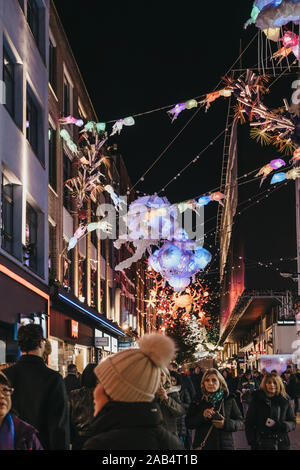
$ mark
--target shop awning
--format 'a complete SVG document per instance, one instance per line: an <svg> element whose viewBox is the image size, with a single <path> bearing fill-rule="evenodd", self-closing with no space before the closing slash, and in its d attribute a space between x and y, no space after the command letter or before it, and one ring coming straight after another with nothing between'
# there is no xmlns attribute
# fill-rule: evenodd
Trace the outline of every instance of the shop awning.
<svg viewBox="0 0 300 470"><path fill-rule="evenodd" d="M75 310L77 314L84 315L86 319L88 319L96 323L98 327L104 329L111 334L119 336L126 336L126 334L113 322L109 320L95 310L89 307L85 304L80 303L78 299L72 295L68 293L62 292L58 290L53 298L53 302L55 305L60 302L65 305L69 312Z"/></svg>
<svg viewBox="0 0 300 470"><path fill-rule="evenodd" d="M271 306L280 304L285 294L284 292L265 291L245 291L242 296L240 296L233 311L232 312L224 330L219 340L219 344L222 344L227 341L237 339L249 331L249 327L268 310Z"/></svg>

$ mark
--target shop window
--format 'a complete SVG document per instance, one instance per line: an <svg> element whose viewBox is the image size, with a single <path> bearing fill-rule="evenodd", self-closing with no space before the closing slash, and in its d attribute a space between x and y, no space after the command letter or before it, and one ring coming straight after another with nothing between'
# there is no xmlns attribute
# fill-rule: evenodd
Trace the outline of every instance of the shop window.
<svg viewBox="0 0 300 470"><path fill-rule="evenodd" d="M38 271L37 254L38 228L38 214L31 205L27 202L26 209L26 244L24 250L24 264L34 271Z"/></svg>
<svg viewBox="0 0 300 470"><path fill-rule="evenodd" d="M27 139L36 155L43 164L44 160L43 135L44 135L43 128L43 113L41 107L29 86L27 86L27 93L26 116L26 135Z"/></svg>
<svg viewBox="0 0 300 470"><path fill-rule="evenodd" d="M50 37L49 42L49 82L54 92L56 92L56 87L57 83L56 79L57 69L57 50L56 46Z"/></svg>
<svg viewBox="0 0 300 470"><path fill-rule="evenodd" d="M3 249L13 255L13 227L14 205L14 187L3 174L2 176L2 200L1 223L2 221L1 230L1 238L2 240L1 245Z"/></svg>
<svg viewBox="0 0 300 470"><path fill-rule="evenodd" d="M56 191L57 189L57 159L56 138L56 130L49 123L49 183L52 188Z"/></svg>

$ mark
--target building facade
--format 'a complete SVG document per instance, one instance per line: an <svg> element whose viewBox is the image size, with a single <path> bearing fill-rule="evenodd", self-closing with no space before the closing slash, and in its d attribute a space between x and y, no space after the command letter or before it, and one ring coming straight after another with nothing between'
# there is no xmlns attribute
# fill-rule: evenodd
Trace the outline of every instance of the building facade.
<svg viewBox="0 0 300 470"><path fill-rule="evenodd" d="M42 325L45 334L47 334L50 305L48 286L48 201L45 189L48 184L48 145L46 136L48 132L48 76L49 0L0 0L0 51L2 90L2 99L0 107L0 150L1 205L0 272L0 360L1 364L15 362L18 353L15 339L18 326L32 320Z"/></svg>
<svg viewBox="0 0 300 470"><path fill-rule="evenodd" d="M228 151L223 165L226 169L225 178L222 189L226 196L218 228L220 235L220 278L221 284L220 345L225 348L220 355L221 362L225 366L262 369L268 360L268 368L274 369L274 361L279 360L285 365L292 360L293 344L297 337L295 311L294 305L297 297L296 284L290 279L283 278L279 273L295 271L297 257L296 238L295 189L293 184L285 184L275 191L268 181L264 183L265 187L259 188L259 179L248 184L244 178L274 158L274 151L273 147L263 148L249 138L249 125L240 126L237 122L233 122L228 141Z"/></svg>

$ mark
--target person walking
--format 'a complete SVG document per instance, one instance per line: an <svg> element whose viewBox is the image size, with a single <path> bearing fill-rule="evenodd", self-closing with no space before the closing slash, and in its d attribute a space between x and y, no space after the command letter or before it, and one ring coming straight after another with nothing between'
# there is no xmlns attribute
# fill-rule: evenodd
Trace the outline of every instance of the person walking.
<svg viewBox="0 0 300 470"><path fill-rule="evenodd" d="M92 363L87 365L82 374L81 379L81 388L71 391L69 395L70 409L71 433L72 450L80 450L89 436L88 431L94 417L94 404L93 393L97 383L97 379L94 373L94 370L97 365Z"/></svg>
<svg viewBox="0 0 300 470"><path fill-rule="evenodd" d="M14 391L8 379L4 373L0 372L0 450L44 450L38 438L38 433L36 429L24 421L20 420L12 410L12 402L11 397Z"/></svg>
<svg viewBox="0 0 300 470"><path fill-rule="evenodd" d="M201 392L192 402L189 408L186 419L187 428L196 430L193 445L193 449L206 450L234 450L234 445L232 433L243 429L243 421L242 416L233 396L229 394L228 387L224 378L216 369L208 369L204 374L201 385Z"/></svg>
<svg viewBox="0 0 300 470"><path fill-rule="evenodd" d="M94 401L95 405L94 412L95 419L90 428L90 437L84 445L82 450L184 450L183 445L175 435L167 431L163 425L162 415L159 407L155 401L155 394L161 382L161 369L168 366L175 355L175 344L173 340L161 334L146 334L139 342L139 348L122 351L109 357L98 365L95 369L95 374L99 382L94 391Z"/></svg>
<svg viewBox="0 0 300 470"><path fill-rule="evenodd" d="M247 412L250 402L251 404L252 396L253 392L258 388L258 386L255 380L252 376L251 370L247 369L249 370L246 370L245 374L242 380L241 379L240 388L241 400L243 408L243 414L245 418L247 413Z"/></svg>
<svg viewBox="0 0 300 470"><path fill-rule="evenodd" d="M192 397L190 393L188 388L183 384L182 380L182 376L178 375L172 371L170 372L172 384L174 386L181 386L179 393L181 405L184 409L184 414L177 419L177 429L179 438L183 443L186 450L190 450L192 442L192 435L191 430L187 429L185 422L186 415L192 400Z"/></svg>
<svg viewBox="0 0 300 470"><path fill-rule="evenodd" d="M68 373L64 380L65 385L68 396L72 391L80 388L81 387L80 380L78 377L77 365L70 363L72 364L69 364L67 369Z"/></svg>
<svg viewBox="0 0 300 470"><path fill-rule="evenodd" d="M294 402L294 408L295 414L297 414L300 408L299 404L300 400L300 371L298 368L295 373L292 376L289 383L289 389L290 395Z"/></svg>
<svg viewBox="0 0 300 470"><path fill-rule="evenodd" d="M15 391L12 397L12 404L21 419L27 422L39 431L40 441L44 449L49 450L68 450L70 442L69 433L69 413L67 396L65 386L62 378L59 373L48 368L43 359L45 343L45 338L43 338L43 331L40 325L32 324L19 327L18 334L18 344L21 350L22 355L16 364L5 370L5 374L11 383Z"/></svg>
<svg viewBox="0 0 300 470"><path fill-rule="evenodd" d="M181 403L180 397L179 393L181 389L181 386L177 384L177 380L175 376L173 376L173 384L172 382L172 378L167 368L163 368L161 374L161 383L156 393L156 397L160 407L162 413L164 424L167 430L172 433L178 436L177 429L177 420L180 416L184 415L184 409Z"/></svg>
<svg viewBox="0 0 300 470"><path fill-rule="evenodd" d="M284 385L279 375L270 373L264 376L259 390L253 392L253 398L248 410L245 423L246 435L248 443L253 450L290 450L290 443L288 433L292 431L296 428L296 419L292 408L290 399L285 390Z"/></svg>

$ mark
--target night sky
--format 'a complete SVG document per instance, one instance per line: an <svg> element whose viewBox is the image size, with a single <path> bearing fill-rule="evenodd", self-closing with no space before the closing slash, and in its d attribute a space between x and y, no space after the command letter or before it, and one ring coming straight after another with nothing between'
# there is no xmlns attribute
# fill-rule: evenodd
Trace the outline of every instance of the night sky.
<svg viewBox="0 0 300 470"><path fill-rule="evenodd" d="M172 105L212 91L239 55L240 39L245 47L256 32L254 26L245 31L242 26L250 16L252 0L203 2L187 1L178 3L167 1L142 3L130 2L104 2L96 0L55 0L56 5L100 121L110 121L168 105ZM221 97L206 115L203 107L159 162L136 188L143 193L152 194L159 191L214 138L225 128L227 102ZM196 109L182 113L172 125L167 110L136 118L136 126L124 128L120 137L115 137L126 164L133 185L191 118ZM207 152L179 178L168 187L166 195L172 203L194 197L219 186L223 143L223 138ZM250 52L245 58L249 66L256 64L257 56Z"/></svg>

